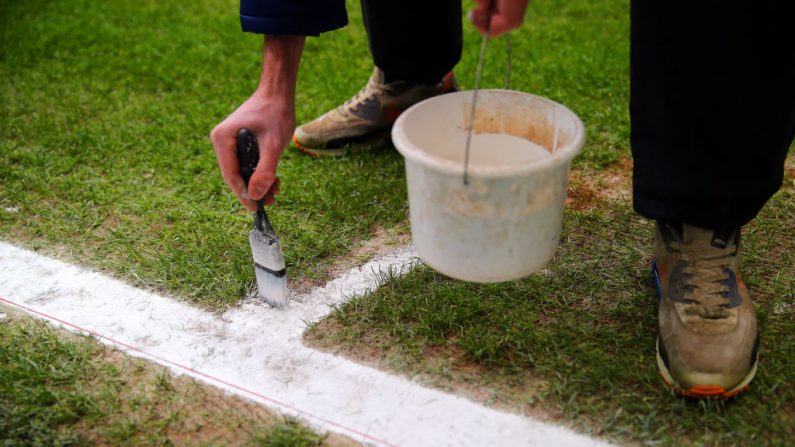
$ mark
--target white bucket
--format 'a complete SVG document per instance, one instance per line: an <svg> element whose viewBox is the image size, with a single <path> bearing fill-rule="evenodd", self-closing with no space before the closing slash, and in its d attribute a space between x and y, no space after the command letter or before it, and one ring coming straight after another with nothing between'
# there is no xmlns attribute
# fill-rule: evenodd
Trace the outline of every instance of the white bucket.
<svg viewBox="0 0 795 447"><path fill-rule="evenodd" d="M499 147L488 148L472 146L468 171L468 185L463 182L465 145L472 98L471 90L434 97L412 106L399 117L392 130L392 139L397 149L405 158L413 243L421 259L435 270L454 278L477 282L497 282L520 278L540 269L554 254L561 234L563 209L571 160L584 144L584 129L581 121L571 110L549 99L521 92L502 90L481 90L478 94L473 139L489 134L512 135L537 144L547 151L542 158L528 160L521 151L505 152Z"/></svg>

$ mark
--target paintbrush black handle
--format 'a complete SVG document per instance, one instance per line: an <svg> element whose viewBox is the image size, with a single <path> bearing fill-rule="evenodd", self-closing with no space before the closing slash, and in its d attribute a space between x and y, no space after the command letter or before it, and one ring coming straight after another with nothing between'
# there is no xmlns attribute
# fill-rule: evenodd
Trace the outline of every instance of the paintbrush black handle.
<svg viewBox="0 0 795 447"><path fill-rule="evenodd" d="M238 132L236 138L236 147L241 177L242 177L247 187L259 161L259 150L256 138L252 132L245 128L241 128Z"/></svg>
<svg viewBox="0 0 795 447"><path fill-rule="evenodd" d="M242 177L248 190L249 182L254 172L259 161L259 147L255 135L249 130L245 128L241 128L238 132L236 138L236 147L241 177ZM275 236L275 232L268 218L264 208L264 198L256 201L257 205L255 216L254 226L261 232Z"/></svg>

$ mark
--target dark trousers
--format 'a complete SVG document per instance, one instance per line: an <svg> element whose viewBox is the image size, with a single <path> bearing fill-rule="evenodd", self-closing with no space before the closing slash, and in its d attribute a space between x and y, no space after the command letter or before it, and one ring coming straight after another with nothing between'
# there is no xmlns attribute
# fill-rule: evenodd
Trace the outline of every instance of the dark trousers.
<svg viewBox="0 0 795 447"><path fill-rule="evenodd" d="M634 161L633 200L636 211L651 219L675 220L714 229L740 226L752 219L782 183L784 159L795 134L795 38L792 33L795 17L791 1L740 2L736 1L675 1L633 0L631 11L631 144ZM402 80L436 83L461 59L461 0L446 0L397 2L381 0L361 0L374 63L386 73L387 81Z"/></svg>
<svg viewBox="0 0 795 447"><path fill-rule="evenodd" d="M422 83L437 83L460 61L463 43L461 15L462 11L461 0L361 0L363 16L375 65L385 73L386 83L398 80Z"/></svg>
<svg viewBox="0 0 795 447"><path fill-rule="evenodd" d="M784 160L795 133L795 38L792 33L795 20L792 2L686 1L633 1L631 7L631 143L634 161L633 198L635 210L648 218L676 220L708 228L729 228L741 226L753 218L782 184Z"/></svg>

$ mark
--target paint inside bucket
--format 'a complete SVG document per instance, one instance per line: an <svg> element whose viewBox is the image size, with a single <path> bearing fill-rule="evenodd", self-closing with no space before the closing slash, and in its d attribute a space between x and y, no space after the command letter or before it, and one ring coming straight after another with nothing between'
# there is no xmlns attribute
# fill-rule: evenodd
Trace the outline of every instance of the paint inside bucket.
<svg viewBox="0 0 795 447"><path fill-rule="evenodd" d="M485 133L473 133L471 142L469 162L471 166L493 167L508 166L529 163L533 161L549 157L550 153L543 147L528 140L509 134ZM439 139L438 143L428 148L429 155L436 156L443 159L463 164L465 155L462 149L465 145L467 135L467 131L460 131Z"/></svg>

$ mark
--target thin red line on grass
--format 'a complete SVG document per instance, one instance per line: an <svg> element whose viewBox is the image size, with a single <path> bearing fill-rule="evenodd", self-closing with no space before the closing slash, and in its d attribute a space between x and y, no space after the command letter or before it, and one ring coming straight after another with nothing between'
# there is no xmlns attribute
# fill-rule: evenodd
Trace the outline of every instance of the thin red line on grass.
<svg viewBox="0 0 795 447"><path fill-rule="evenodd" d="M298 408L286 403L262 394L189 367L154 354L149 353L140 348L117 340L94 331L36 310L26 306L7 299L0 296L0 301L23 310L29 313L34 314L49 320L55 321L84 333L106 340L114 344L139 353L159 361L184 370L207 379L227 386L299 413L305 416L339 428L348 432L362 437L368 440L391 447L398 447L381 439L309 412Z"/></svg>

